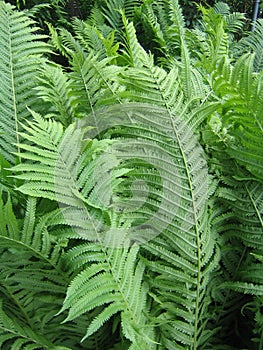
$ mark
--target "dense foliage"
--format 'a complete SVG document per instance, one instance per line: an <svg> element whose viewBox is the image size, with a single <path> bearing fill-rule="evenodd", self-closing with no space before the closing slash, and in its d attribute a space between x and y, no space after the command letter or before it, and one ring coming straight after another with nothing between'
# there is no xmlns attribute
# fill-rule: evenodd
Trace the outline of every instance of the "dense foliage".
<svg viewBox="0 0 263 350"><path fill-rule="evenodd" d="M71 16L74 16L84 20L89 17L94 6L98 6L99 8L105 4L106 0L47 0L44 2L41 0L9 0L7 1L21 10L25 10L30 14L34 15L41 27L45 29L45 21L58 24L59 23L67 27L70 23ZM200 12L196 11L197 4L205 6L214 6L217 1L215 0L201 0L197 1L187 0L179 0L179 4L181 7L185 20L186 26L193 26L200 17ZM249 23L252 18L252 15L254 7L254 1L226 0L225 3L227 3L230 8L231 12L240 12L245 14ZM112 1L110 6L114 5L117 8L123 4L123 1ZM138 3L142 3L144 1L138 1ZM263 4L261 3L261 8Z"/></svg>
<svg viewBox="0 0 263 350"><path fill-rule="evenodd" d="M263 123L263 67L262 44L263 20L258 21L254 32L241 34L245 18L244 14L231 12L227 4L219 2L208 9L199 4L200 19L191 30L186 26L182 9L176 0L95 1L86 20L75 17L70 24L59 21L57 28L52 20L45 24L50 33L44 36L34 20L33 11L21 11L0 0L0 167L0 348L6 350L68 350L87 349L128 350L263 349L263 273L263 152L262 145Z"/></svg>

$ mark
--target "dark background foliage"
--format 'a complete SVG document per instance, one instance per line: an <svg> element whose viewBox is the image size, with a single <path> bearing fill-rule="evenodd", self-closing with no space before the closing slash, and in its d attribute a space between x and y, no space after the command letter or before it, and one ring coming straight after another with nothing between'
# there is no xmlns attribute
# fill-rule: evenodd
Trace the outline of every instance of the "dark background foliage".
<svg viewBox="0 0 263 350"><path fill-rule="evenodd" d="M85 20L89 15L95 3L99 4L106 2L102 0L62 0L48 0L43 2L42 0L10 0L9 2L20 9L31 9L33 8L37 15L41 24L44 25L44 20L53 23L61 22L59 23L66 25L70 18L75 16ZM203 0L199 1L185 0L180 0L179 2L183 10L187 26L193 26L199 15L197 9L197 5L200 4L204 6L212 6L218 1L212 0ZM224 0L230 6L231 12L241 12L246 14L249 19L252 18L254 4L254 0Z"/></svg>
<svg viewBox="0 0 263 350"><path fill-rule="evenodd" d="M196 1L186 0L183 0L179 1L181 6L182 6L183 11L186 21L187 26L191 26L195 21L198 17L198 12L197 14L196 8L197 4L200 4L204 6L212 6L219 1L213 0L206 0ZM228 4L230 7L231 12L237 12L246 13L246 14L248 18L252 18L253 9L254 5L254 1L252 0L246 1L248 0L225 0L224 2Z"/></svg>

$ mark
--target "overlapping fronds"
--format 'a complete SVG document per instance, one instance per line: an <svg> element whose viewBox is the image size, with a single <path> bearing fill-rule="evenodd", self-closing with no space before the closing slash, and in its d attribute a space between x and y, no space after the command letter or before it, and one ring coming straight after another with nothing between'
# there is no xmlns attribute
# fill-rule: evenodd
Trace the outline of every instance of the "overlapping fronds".
<svg viewBox="0 0 263 350"><path fill-rule="evenodd" d="M220 126L220 133L227 143L228 147L228 153L240 163L246 167L253 175L262 180L263 168L263 163L262 142L263 130L262 109L263 105L262 92L262 74L255 75L253 69L254 55L245 54L238 59L234 67L227 60L223 61L217 72L214 72L214 80L213 87L216 94L221 99L221 105L218 110L221 117ZM222 133L226 133L225 137Z"/></svg>
<svg viewBox="0 0 263 350"><path fill-rule="evenodd" d="M79 41L88 52L91 51L98 55L99 59L113 56L113 60L117 55L117 51L119 47L119 43L115 39L115 31L111 28L104 24L97 25L95 26L93 22L85 22L78 20L80 19L75 19L73 23L74 30Z"/></svg>
<svg viewBox="0 0 263 350"><path fill-rule="evenodd" d="M22 157L30 160L35 159L36 163L28 164L19 164L14 170L23 172L17 178L25 180L29 178L33 181L28 182L21 186L20 190L34 196L48 198L68 205L63 212L65 222L82 230L81 237L90 240L97 240L99 244L91 245L89 251L87 246L87 261L89 261L89 252L97 252L96 263L91 265L72 281L68 291L63 310L70 309L68 320L72 320L86 312L94 309L102 305L109 304L107 308L95 317L88 327L86 338L94 333L112 316L117 313L122 312L122 326L124 334L133 344L134 348L144 349L146 345L151 349L154 343L150 335L152 331L144 326L146 319L142 312L146 310L146 294L147 290L142 281L143 263L136 261L138 248L124 249L105 249L102 244L111 245L111 236L107 237L105 229L106 221L102 214L109 215L106 211L109 207L107 195L102 192L98 197L97 190L104 184L100 182L105 180L105 174L100 178L94 177L93 171L96 166L96 159L93 160L95 152L100 152L107 147L108 141L103 141L85 146L85 152L81 155L83 130L69 127L63 136L63 130L60 124L44 120L35 114L36 123L28 122L32 129L26 128L29 134L24 137L31 141L35 140L35 145L26 145ZM117 226L115 231L121 235L125 234L125 229ZM128 170L122 169L116 171L116 176L124 175ZM114 231L114 217L111 222L107 225ZM109 157L106 169L114 165ZM122 245L121 240L126 238L120 236L117 243ZM146 333L149 334L149 340L143 340ZM83 287L78 287L79 295L74 292L79 284ZM50 128L55 132L48 136ZM104 228L104 232L99 232Z"/></svg>
<svg viewBox="0 0 263 350"><path fill-rule="evenodd" d="M122 29L123 25L122 20L122 14L120 13L124 13L127 18L131 20L133 19L135 10L136 7L140 7L142 0L109 0L102 7L102 12L105 18L107 23L114 29L118 31L118 30Z"/></svg>
<svg viewBox="0 0 263 350"><path fill-rule="evenodd" d="M95 240L101 245L99 253L97 244L87 246L86 257L88 263L93 255L96 262L91 264L72 281L63 310L70 308L67 320L71 320L100 305L108 305L105 310L94 319L88 327L87 336L93 333L113 315L121 312L123 332L136 348L141 344L153 344L152 332L144 317L140 318L143 309L146 313L146 291L142 281L143 263L136 259L137 248L113 248L116 246L129 245L133 242L147 242L160 234L153 243L145 243L145 249L158 258L158 263L149 263L149 270L160 274L152 288L162 303L156 308L175 302L177 306L173 312L166 310L166 317L174 319L178 316L181 320L174 324L162 325L160 332L162 341L188 345L193 349L200 345L205 332L200 325L204 320L202 312L206 306L206 295L209 276L215 264L215 253L214 240L209 230L206 204L208 197L209 178L200 146L185 122L174 116L165 109L147 104L123 104L96 111L96 124L91 116L86 123L96 129L97 135L103 135L104 141L83 143L85 124L80 128L68 127L64 133L62 127L57 123L44 120L34 113L35 121L24 127L28 134L22 134L32 145L22 145L21 157L29 162L14 167L13 171L22 172L15 177L28 181L19 188L23 193L58 201L68 206L64 209L65 220L86 240ZM172 296L166 295L167 280L163 279L160 268L166 266L171 275L180 275L181 287ZM193 296L186 306L180 296L191 292ZM149 339L145 343L141 340L142 334L132 328L143 330ZM170 340L164 340L162 335L172 331ZM132 316L129 310L133 310L137 316ZM184 334L186 328L190 329L188 333ZM131 325L136 318L137 324ZM110 177L104 176L110 171Z"/></svg>
<svg viewBox="0 0 263 350"><path fill-rule="evenodd" d="M73 349L85 333L82 317L66 325L61 324L66 315L56 316L63 303L71 272L67 272L62 261L62 253L67 244L67 237L74 237L73 232L65 227L61 233L61 226L66 221L59 209L47 213L40 219L36 217L36 198L29 198L23 220L18 220L13 211L10 196L4 201L1 194L0 201L0 217L1 221L0 232L1 239L0 248L1 253L0 286L1 309L0 314L0 341L1 347L8 349L12 346L16 349L63 349ZM105 337L109 337L109 330L104 327L101 333L98 333L83 344L86 349L95 349L105 342ZM99 313L96 309L93 314L93 318Z"/></svg>
<svg viewBox="0 0 263 350"><path fill-rule="evenodd" d="M69 314L65 321L71 320L101 305L104 306L103 310L95 317L89 325L86 333L84 339L88 337L98 330L101 326L113 316L119 313L121 314L121 323L123 334L132 344L131 349L155 349L153 328L147 322L147 307L146 303L147 291L147 285L143 281L144 264L136 259L139 247L123 248L117 248L106 249L97 244L85 245L85 255L82 255L90 265L75 277L68 288L67 294L62 311L69 309ZM77 257L74 262L78 261Z"/></svg>
<svg viewBox="0 0 263 350"><path fill-rule="evenodd" d="M34 22L21 12L15 11L12 6L1 1L0 4L0 24L1 28L0 39L0 54L1 58L0 65L0 92L1 96L0 111L0 126L1 130L0 147L1 154L9 161L13 164L15 163L15 157L13 153L19 149L20 138L18 133L20 128L19 122L30 115L26 107L31 106L36 101L36 97L32 90L37 83L37 72L41 64L41 57L49 49L42 39L46 37L36 33L37 29L33 27Z"/></svg>
<svg viewBox="0 0 263 350"><path fill-rule="evenodd" d="M189 99L196 97L196 85L193 76L193 68L190 64L190 51L189 51L186 39L186 30L184 18L182 14L182 10L177 0L168 0L164 1L162 0L155 3L151 1L145 1L145 8L146 14L149 14L149 18L145 18L156 36L156 40L161 46L160 50L163 50L162 46L164 46L164 52L169 60L173 61L173 57L178 58L177 64L180 68L180 77L183 90L186 98ZM162 45L165 40L166 45Z"/></svg>
<svg viewBox="0 0 263 350"><path fill-rule="evenodd" d="M254 31L250 32L247 36L244 37L238 42L237 47L238 51L242 53L246 53L251 50L251 53L255 53L254 68L254 70L258 72L262 71L263 67L263 57L262 53L263 49L262 39L263 33L263 19L258 19L255 25Z"/></svg>
<svg viewBox="0 0 263 350"><path fill-rule="evenodd" d="M49 48L31 20L5 3L0 2L0 74L0 171L0 347L7 350L74 350L78 349L105 350L200 350L262 347L263 246L262 242L263 222L262 83L260 33L260 20L255 31L236 44L235 34L240 33L243 14L230 12L229 7L221 2L209 9L199 6L203 16L193 29L187 29L179 0L97 1L86 22L76 19L72 22L71 31L49 25L51 43L62 58L49 53L49 63L42 58Z"/></svg>
<svg viewBox="0 0 263 350"><path fill-rule="evenodd" d="M70 85L69 76L63 71L61 67L49 65L47 64L42 66L42 76L38 76L39 84L36 88L37 94L42 100L46 102L38 109L42 111L44 110L46 114L49 114L49 116L59 120L66 126L73 121L76 116L74 108L74 101L71 95L71 89Z"/></svg>
<svg viewBox="0 0 263 350"><path fill-rule="evenodd" d="M237 176L238 181L228 179L224 179L228 187L223 187L218 190L218 195L225 200L231 201L231 213L235 220L232 220L232 223L225 226L225 232L224 236L228 239L233 239L240 240L244 246L251 248L257 252L257 251L261 252L263 250L262 241L263 219L262 221L263 206L262 183L257 181L247 180L246 177L242 178ZM248 274L247 276L253 280L252 275ZM251 227L253 227L253 232L251 232Z"/></svg>
<svg viewBox="0 0 263 350"><path fill-rule="evenodd" d="M47 232L35 230L35 210L36 202L34 198L29 200L23 227L14 215L10 198L10 196L4 204L1 192L0 204L1 230L0 228L1 240L0 248L1 252L0 285L0 291L1 299L4 299L4 306L5 312L1 307L1 325L0 338L1 346L5 346L12 341L15 348L20 349L40 348L47 349L52 345L45 336L38 332L41 323L44 328L47 321L39 319L35 316L41 309L51 316L53 310L53 315L57 312L49 306L52 299L41 302L41 295L48 293L52 293L54 297L65 292L65 282L62 271L59 273L58 255L60 255L59 250L55 251L51 246ZM38 306L34 305L38 299ZM53 269L57 263L56 269ZM11 315L7 316L6 312Z"/></svg>
<svg viewBox="0 0 263 350"><path fill-rule="evenodd" d="M195 69L191 69L190 78L191 91L185 88L185 76L183 72L188 69L184 64L180 65L171 62L167 70L155 64L153 55L145 51L138 41L133 23L128 23L124 17L125 31L125 49L123 52L122 57L129 63L129 67L121 74L119 79L120 85L125 87L124 92L120 91L120 97L130 101L155 104L167 109L168 113L175 113L184 117L187 123L191 119L188 113L190 109L193 114L196 107L194 100L204 98L208 93L209 89L205 84L200 74Z"/></svg>

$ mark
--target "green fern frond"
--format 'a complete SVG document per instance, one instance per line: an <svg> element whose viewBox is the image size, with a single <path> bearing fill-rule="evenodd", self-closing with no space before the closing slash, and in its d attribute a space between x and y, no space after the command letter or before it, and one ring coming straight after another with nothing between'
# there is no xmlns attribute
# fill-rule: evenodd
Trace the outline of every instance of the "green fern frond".
<svg viewBox="0 0 263 350"><path fill-rule="evenodd" d="M261 144L263 129L263 121L261 116L261 112L263 103L261 91L262 81L262 75L254 75L253 68L254 57L250 55L244 55L237 61L232 73L231 82L234 90L233 99L236 95L235 90L238 85L240 98L236 100L236 104L233 110L233 101L230 96L230 100L225 102L226 119L233 123L233 128L229 129L229 135L233 136L231 143L229 143L229 154L236 159L239 163L243 165L254 175L260 179L263 179L263 157Z"/></svg>
<svg viewBox="0 0 263 350"><path fill-rule="evenodd" d="M225 17L226 24L227 28L227 31L234 34L240 32L242 29L244 25L245 19L245 15L241 13L237 12L234 12Z"/></svg>
<svg viewBox="0 0 263 350"><path fill-rule="evenodd" d="M143 57L145 54L145 52L139 43L137 38L136 33L134 26L132 22L128 22L126 17L125 17L123 12L122 16L124 27L124 39L123 37L124 43L123 58L124 58L126 65L127 63L129 67L138 67L142 66L142 61Z"/></svg>
<svg viewBox="0 0 263 350"><path fill-rule="evenodd" d="M247 168L251 172L252 176L262 180L262 149L261 145L263 125L261 116L262 104L262 74L255 73L253 69L254 55L249 54L245 54L238 59L234 65L230 64L230 59L226 57L221 59L218 64L211 77L213 90L212 101L216 101L213 115L209 118L211 123L212 129L214 134L221 139L222 146L227 148L227 153L239 163ZM205 104L197 108L198 113L202 113L202 108L205 110L209 104Z"/></svg>
<svg viewBox="0 0 263 350"><path fill-rule="evenodd" d="M147 54L138 42L133 24L129 23L126 28L127 47L124 53L125 60L129 62L129 67L120 76L118 80L121 86L125 86L125 90L119 93L120 97L129 101L133 101L158 105L166 109L168 113L183 115L189 124L193 121L198 125L198 119L195 117L198 112L195 104L195 100L206 96L209 90L205 85L200 74L195 70L191 70L191 85L193 88L191 91L191 98L187 99L187 96L184 94L185 90L182 86L185 77L181 75L183 68L179 65L171 65L168 71L160 67L154 63L154 58L151 54ZM190 109L192 116L188 112Z"/></svg>
<svg viewBox="0 0 263 350"><path fill-rule="evenodd" d="M11 5L1 1L0 4L0 25L2 29L0 36L0 45L1 49L0 54L1 58L0 67L0 74L1 78L0 85L1 102L0 107L0 126L2 131L0 141L1 154L9 161L14 164L16 160L14 153L19 151L20 138L19 133L20 127L19 123L30 116L26 106L32 106L36 101L36 97L32 90L37 84L37 72L43 62L42 55L48 52L48 47L44 42L45 36L36 34L37 28L33 27L34 22L21 12L16 12Z"/></svg>
<svg viewBox="0 0 263 350"><path fill-rule="evenodd" d="M230 8L228 4L224 2L220 1L218 1L213 7L213 8L215 12L220 14L226 16L230 14Z"/></svg>
<svg viewBox="0 0 263 350"><path fill-rule="evenodd" d="M241 293L249 294L253 295L262 296L263 294L263 286L262 284L258 285L254 283L236 282L226 282L221 285L220 288L229 288Z"/></svg>
<svg viewBox="0 0 263 350"><path fill-rule="evenodd" d="M1 241L0 245L1 257L0 282L0 296L4 301L2 319L3 325L0 325L0 344L8 349L12 346L18 349L31 349L35 343L37 349L57 349L63 344L65 348L82 348L80 341L85 334L86 321L81 317L65 325L61 323L66 315L55 316L62 304L70 278L62 258L63 249L68 245L68 238L76 238L64 225L62 233L60 227L65 224L65 219L60 209L50 212L39 218L36 213L36 199L29 197L24 219L17 219L13 212L10 197L5 203L0 196L0 212L1 224L0 229ZM83 343L83 349L99 349L101 344L105 344L106 339L110 336L110 327L102 327L100 331ZM97 316L99 310L95 310L91 315Z"/></svg>
<svg viewBox="0 0 263 350"><path fill-rule="evenodd" d="M107 98L112 98L118 100L118 94L119 86L116 82L117 77L123 69L120 67L108 64L112 61L111 57L104 58L103 60L99 61L97 57L92 53L86 57L78 53L73 54L72 67L73 71L70 75L70 83L72 91L72 96L78 104L76 110L79 116L83 116L93 111L96 105L97 104Z"/></svg>
<svg viewBox="0 0 263 350"><path fill-rule="evenodd" d="M147 12L151 8L152 14L148 20L149 24L157 34L156 40L160 43L161 47L160 48L167 57L163 60L165 66L176 66L179 70L179 77L182 90L186 99L191 100L194 98L199 98L206 93L206 88L203 79L197 71L191 64L191 51L188 45L188 31L186 28L183 13L182 15L182 10L177 0L173 1L157 1L157 8L155 11L155 5L150 1L146 3ZM162 15L163 11L168 14Z"/></svg>
<svg viewBox="0 0 263 350"><path fill-rule="evenodd" d="M235 181L226 180L227 184L232 186L224 188L222 187L217 191L220 197L231 201L232 213L234 215L236 223L225 226L228 228L225 234L228 238L235 237L243 242L245 246L261 250L263 241L262 240L263 219L262 218L263 209L262 186L261 182L253 181Z"/></svg>
<svg viewBox="0 0 263 350"><path fill-rule="evenodd" d="M0 294L4 301L4 312L2 309L0 318L3 323L0 327L0 342L4 347L5 341L13 339L13 347L19 349L29 349L34 348L32 344L36 344L36 348L47 349L51 348L52 344L47 337L39 331L40 321L36 316L38 312L47 312L54 315L58 310L58 306L55 304L51 307L52 302L56 297L65 293L67 277L65 273L57 266L53 263L58 262L61 251L60 249L54 249L54 245L50 241L47 230L38 231L35 224L35 208L36 204L35 199L29 199L23 226L13 213L10 198L4 203L1 196L0 206L1 228L0 232L1 238L0 248L1 252L0 287ZM47 329L47 325L44 320L41 320L43 327ZM40 299L46 294L46 298ZM12 315L12 320L8 315Z"/></svg>
<svg viewBox="0 0 263 350"><path fill-rule="evenodd" d="M48 26L51 38L51 42L53 46L61 55L65 57L70 61L72 60L72 56L76 52L83 53L81 54L85 55L85 51L84 48L76 38L68 30L63 27L62 27L58 29L54 28L49 22Z"/></svg>
<svg viewBox="0 0 263 350"><path fill-rule="evenodd" d="M49 115L60 121L66 126L73 121L75 116L74 112L74 102L71 96L71 91L70 87L69 78L67 74L63 71L61 67L56 67L49 65L45 65L42 69L42 76L39 77L39 84L36 88L37 94L43 101L48 102L45 105L45 114L49 111ZM41 109L43 110L43 106Z"/></svg>
<svg viewBox="0 0 263 350"><path fill-rule="evenodd" d="M136 7L140 7L141 3L141 0L130 0L126 1L122 0L108 0L102 8L102 12L106 20L110 26L111 27L117 31L121 29L123 24L122 23L122 17L121 13L122 11L129 20L133 20L135 9Z"/></svg>
<svg viewBox="0 0 263 350"><path fill-rule="evenodd" d="M172 39L171 40L171 43L168 44L175 47L175 48L178 47L182 49L182 45L185 37L185 32L186 30L184 18L181 7L180 6L177 0L168 0L167 3L169 11L169 17L171 25L167 28L168 32L168 38Z"/></svg>
<svg viewBox="0 0 263 350"><path fill-rule="evenodd" d="M116 43L115 36L115 31L109 27L105 25L97 26L96 27L88 22L84 22L76 18L73 22L73 27L77 38L81 44L86 50L88 52L92 51L97 55L100 60L104 58L112 56L113 58L117 56L117 51L119 47L119 43Z"/></svg>
<svg viewBox="0 0 263 350"><path fill-rule="evenodd" d="M152 0L144 0L143 5L143 10L142 14L144 22L148 26L150 27L152 31L154 36L154 40L158 43L158 49L162 52L164 52L168 56L168 52L166 42L164 36L164 34L162 30L161 25L159 22L158 17L154 10L154 5Z"/></svg>
<svg viewBox="0 0 263 350"><path fill-rule="evenodd" d="M138 247L132 247L129 249L106 249L100 246L101 256L101 260L94 263L84 270L74 278L69 287L62 311L69 308L69 315L65 321L73 319L80 315L89 311L100 305L106 305L102 312L95 317L88 327L87 332L84 339L88 337L95 332L110 318L117 313L121 313L122 317L122 327L126 338L137 345L138 349L153 348L147 339L151 332L147 325L145 325L146 320L143 311L146 312L146 296L147 288L142 282L144 266L141 261L137 262ZM90 254L87 248L87 259Z"/></svg>
<svg viewBox="0 0 263 350"><path fill-rule="evenodd" d="M179 209L174 208L172 203L165 205L166 209L162 216L160 209L160 202L158 205L159 209L158 222L154 220L153 226L162 233L155 240L144 245L144 249L154 256L153 260L159 260L165 266L170 266L172 272L171 281L167 275L168 270L163 271L154 279L153 288L161 301L160 310L166 308L171 303L175 303L176 307L170 316L170 311L167 311L167 318L165 323L159 327L165 336L160 340L165 343L165 339L169 339L178 346L185 343L194 348L200 344L202 336L197 329L198 325L202 318L198 305L199 301L202 305L200 310L206 307L207 303L205 296L209 273L214 267L218 258L215 254L213 239L210 235L207 224L208 220L204 203L204 188L197 194L198 200L195 201L194 189L200 188L201 183L199 181L202 167L197 166L198 170L198 175L192 177L190 168L184 163L182 170L187 168L188 178L187 183L193 181L198 181L199 185L191 184L189 190L191 194L189 200L194 202L193 209L201 220L194 223L194 218L195 214L190 214L190 203L185 207L187 194L185 191L183 202L178 196L178 201ZM183 148L186 143L180 143L180 137L187 138L184 126L180 132L180 124L177 119L176 128L167 126L172 122L171 115L165 111L161 118L161 108L145 106L138 106L138 111L131 117L139 124L152 126L148 132L147 140L155 140L172 153L176 152L174 147L176 147L172 140L179 142L180 155L185 152L185 160L191 158L196 159L190 163L195 165L199 158L195 143L190 143L188 138L187 149ZM157 157L157 150L152 149L149 154L144 146L144 157L140 151L134 149L133 156L147 160L152 153ZM129 137L141 137L139 130L126 126ZM197 302L194 290L192 304L189 298L191 291L191 286L199 290L200 294ZM168 198L173 198L176 194L172 187L167 184ZM151 262L149 266L149 271L153 265L153 270L161 270L158 263ZM163 134L158 130L158 135L154 133L155 128L161 121ZM144 173L142 165L134 175L140 176ZM115 107L109 115L117 117L119 113ZM186 300L186 294L188 300L187 305L184 310L184 303L179 295L184 295L183 299ZM195 248L199 253L197 261L193 261L194 253ZM113 130L113 135L121 135L121 128ZM173 219L172 218L168 225L169 213L177 213ZM167 162L166 169L174 168L172 162ZM148 107L151 111L151 119L148 119L146 109ZM144 215L144 220L150 209L142 208ZM174 285L174 276L181 276L181 280L178 279L175 287ZM196 243L194 243L194 233L190 234L192 229L198 237ZM177 177L177 187L183 178L180 170L180 181ZM198 265L200 269L198 273L195 266L200 258ZM130 221L132 216L128 213L123 217L127 217ZM174 320L180 318L180 321L169 322L170 317ZM171 138L166 139L165 132L167 131ZM155 195L156 200L160 194L156 190ZM158 188L157 176L155 175L156 188ZM188 316L187 309L191 311L192 317ZM201 279L194 282L194 276ZM122 113L124 113L125 106L122 106ZM149 177L151 173L148 169L147 176ZM175 177L176 171L171 170L173 174ZM144 133L146 138L146 130L144 125ZM132 105L126 105L131 110ZM133 177L133 172L127 175ZM188 335L184 334L187 328ZM130 140L129 147L133 145ZM164 131L165 124L168 128ZM135 180L131 178L131 184ZM154 206L152 210L158 210ZM179 167L179 158L176 157L178 162ZM171 189L171 196L168 194ZM107 136L112 135L107 132ZM139 218L137 213L136 220ZM146 173L143 179L146 179ZM164 176L161 177L164 182ZM187 186L185 182L183 187ZM136 163L136 167L140 166ZM140 188L138 185L138 192Z"/></svg>
<svg viewBox="0 0 263 350"><path fill-rule="evenodd" d="M220 13L216 13L212 7L207 9L200 5L199 7L202 13L202 21L199 22L199 25L193 33L197 33L196 34L193 40L199 43L201 51L197 53L202 62L201 66L206 69L209 73L213 72L220 61L221 61L223 57L228 55L229 51L229 35L226 28L226 21L224 17ZM195 51L192 55L196 56Z"/></svg>
<svg viewBox="0 0 263 350"><path fill-rule="evenodd" d="M262 39L263 31L263 21L262 19L258 19L255 26L254 31L249 33L248 35L243 37L238 43L236 47L238 50L240 56L240 52L242 53L246 53L250 51L255 54L254 67L255 72L260 72L263 68L263 57L262 53L263 49Z"/></svg>
<svg viewBox="0 0 263 350"><path fill-rule="evenodd" d="M3 300L0 299L0 344L1 348L22 350L40 349L42 350L51 348L53 345L44 338L37 334L31 329L25 325L19 323L12 319L4 312L3 307Z"/></svg>

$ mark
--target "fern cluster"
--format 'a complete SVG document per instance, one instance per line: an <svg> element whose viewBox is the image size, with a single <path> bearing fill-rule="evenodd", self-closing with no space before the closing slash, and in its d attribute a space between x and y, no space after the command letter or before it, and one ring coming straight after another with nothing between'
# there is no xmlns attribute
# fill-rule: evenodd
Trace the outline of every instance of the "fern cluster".
<svg viewBox="0 0 263 350"><path fill-rule="evenodd" d="M186 27L182 10L177 0L122 1L113 0L105 2L97 1L86 20L73 19L71 30L48 24L50 35L44 37L29 16L4 2L0 1L0 98L0 167L0 349L50 350L103 349L155 350L261 349L263 345L263 328L262 301L263 223L262 78L262 21L258 21L255 31L238 40L245 16L239 13L231 13L227 5L219 1L214 8L198 7L202 18L192 30ZM64 65L57 63L59 54Z"/></svg>

